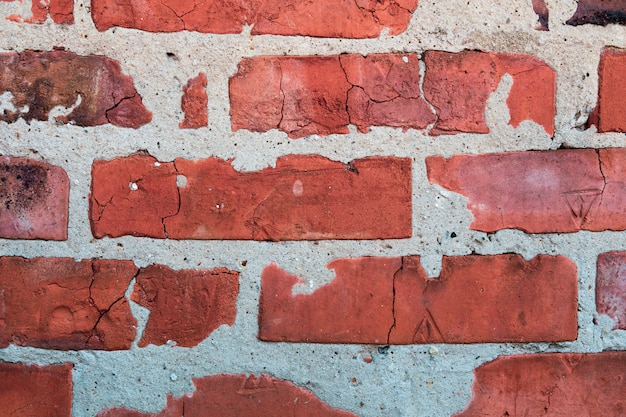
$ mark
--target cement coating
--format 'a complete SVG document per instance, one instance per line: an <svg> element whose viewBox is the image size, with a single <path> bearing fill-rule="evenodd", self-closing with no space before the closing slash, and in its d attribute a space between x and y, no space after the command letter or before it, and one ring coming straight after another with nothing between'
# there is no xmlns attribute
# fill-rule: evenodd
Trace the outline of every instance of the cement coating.
<svg viewBox="0 0 626 417"><path fill-rule="evenodd" d="M399 36L365 40L328 39L272 36L220 35L189 33L156 34L117 28L99 34L89 16L89 2L77 0L74 26L16 24L0 18L0 51L49 50L58 45L79 54L101 54L120 61L123 73L131 75L146 107L154 113L153 122L137 130L105 126L86 128L43 122L0 124L0 154L41 159L66 169L71 181L69 238L66 242L0 241L0 255L132 259L139 267L158 262L176 269L225 267L241 272L237 319L234 327L222 326L196 348L154 347L118 352L81 351L65 352L16 347L0 350L0 360L47 364L68 361L74 363L74 416L93 417L100 409L120 405L154 413L164 407L168 392L178 396L193 390L191 378L220 373L267 373L307 388L329 404L365 416L448 416L465 408L471 397L472 369L501 355L543 352L591 352L626 349L626 331L612 331L612 321L595 313L595 266L598 253L626 249L625 234L616 232L530 235L511 230L491 234L469 231L471 216L462 197L427 183L424 160L427 156L575 147L625 147L626 136L579 129L597 100L597 66L602 46L626 47L626 33L622 26L565 26L577 6L574 0L549 0L550 32L534 31L537 21L529 0L473 0L421 1L406 32ZM255 338L261 269L272 261L309 282L304 291L311 291L334 278L326 263L339 257L420 255L428 273L437 277L442 255L493 254L516 251L528 259L539 253L565 255L577 264L579 271L579 334L576 342L561 343L392 346L262 343ZM239 170L256 170L272 164L279 155L316 153L344 162L371 155L407 156L413 158L413 238L404 240L291 242L176 241L141 238L92 239L87 215L91 164L94 159L109 159L145 150L163 162L179 157L194 159L209 157L234 158L233 165ZM337 135L291 140L282 132L256 133L230 130L228 83L242 57L262 55L328 55L344 53L419 53L431 49L453 51L467 49L534 54L557 70L557 111L555 136L551 139L541 127L525 121L517 130L509 126L505 99L512 80L506 76L490 99L486 113L491 134L429 137L418 131L376 127L368 134ZM209 127L197 130L179 130L181 86L202 70L208 75ZM0 16L28 12L31 2L0 3ZM148 312L136 305L132 308L143 326ZM363 360L372 355L372 364Z"/></svg>

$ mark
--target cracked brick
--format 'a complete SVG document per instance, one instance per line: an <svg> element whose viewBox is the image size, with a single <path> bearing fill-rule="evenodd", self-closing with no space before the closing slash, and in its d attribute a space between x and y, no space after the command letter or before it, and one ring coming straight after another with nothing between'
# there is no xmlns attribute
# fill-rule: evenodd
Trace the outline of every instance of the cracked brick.
<svg viewBox="0 0 626 417"><path fill-rule="evenodd" d="M97 29L103 31L114 26L131 28L153 32L177 32L182 30L221 34L230 33L241 33L243 25L251 25L251 35L269 34L273 35L326 37L335 38L373 38L379 36L383 29L388 29L389 35L397 35L405 30L417 5L418 0L323 0L312 2L305 2L294 0L213 0L200 2L196 0L172 1L150 0L139 3L135 0L93 0L91 4L91 15Z"/></svg>
<svg viewBox="0 0 626 417"><path fill-rule="evenodd" d="M177 159L173 162L159 162L149 155L138 155L106 161L95 161L92 170L92 190L90 200L90 217L94 237L130 235L177 239L301 240L402 238L411 236L411 160L406 158L382 157L364 158L345 164L314 155L292 155L279 158L275 167L253 172L236 172L229 161L216 158L193 160Z"/></svg>
<svg viewBox="0 0 626 417"><path fill-rule="evenodd" d="M14 110L6 109L0 115L0 121L11 123L21 118L28 122L34 120L47 121L53 108L61 106L72 110L67 115L55 117L58 122L75 124L79 126L96 126L110 123L117 126L137 128L151 121L152 115L143 105L141 98L135 89L131 78L122 74L119 63L106 57L94 55L82 56L61 49L45 52L25 51L21 53L0 53L0 66L4 69L0 75L0 92L12 94L11 100Z"/></svg>
<svg viewBox="0 0 626 417"><path fill-rule="evenodd" d="M0 158L0 237L11 239L67 240L68 229L69 179L63 169L37 160L4 156Z"/></svg>
<svg viewBox="0 0 626 417"><path fill-rule="evenodd" d="M604 26L610 24L615 24L626 25L626 2L623 0L579 0L577 3L577 9L574 14L567 22L568 25L579 26L577 25L592 24Z"/></svg>
<svg viewBox="0 0 626 417"><path fill-rule="evenodd" d="M446 159L440 156L427 157L426 162L429 182L465 196L469 199L468 207L474 216L470 229L491 232L504 229L519 229L529 233L565 233L581 231L626 230L626 215L623 208L626 203L626 149L615 148L611 149L568 149L552 151L535 151L474 155L459 155Z"/></svg>
<svg viewBox="0 0 626 417"><path fill-rule="evenodd" d="M486 101L497 88L502 77L507 73L513 78L513 84L506 103L510 112L510 125L517 128L522 121L529 120L541 125L550 136L554 134L556 80L554 70L533 56L466 51L458 53L429 51L424 54L425 74L420 88L420 62L416 54L373 54L365 56L350 54L337 56L267 57L245 58L239 65L238 72L229 81L231 125L234 130L246 129L257 132L279 129L295 139L314 134L322 136L349 133L348 125L353 124L362 132L367 132L371 126L384 126L419 129L430 135L469 133L489 133L485 118Z"/></svg>
<svg viewBox="0 0 626 417"><path fill-rule="evenodd" d="M150 315L138 347L150 345L163 345L173 340L177 346L192 347L203 341L216 329L223 324L231 326L234 324L237 310L236 305L239 287L238 281L239 273L222 268L210 270L185 270L175 271L162 265L152 265L140 270L131 299L151 311Z"/></svg>
<svg viewBox="0 0 626 417"><path fill-rule="evenodd" d="M331 407L316 397L311 391L297 386L288 381L283 380L264 374L256 375L240 375L220 374L193 379L195 392L179 397L168 396L166 409L156 414L145 413L119 408L104 410L98 413L97 417L184 417L200 417L209 415L213 417L244 416L252 417L279 416L338 417L356 417L354 414Z"/></svg>
<svg viewBox="0 0 626 417"><path fill-rule="evenodd" d="M626 94L626 81L624 74L626 71L626 50L615 48L604 48L601 53L598 69L598 98L596 107L592 112L589 117L588 125L596 125L599 133L610 132L626 132L626 104L623 99Z"/></svg>
<svg viewBox="0 0 626 417"><path fill-rule="evenodd" d="M129 305L124 295L131 281L137 273L137 269L131 261L86 260L78 261L68 258L40 258L0 257L0 309L2 316L0 323L0 348L11 344L49 349L68 350L90 349L105 350L116 350L129 349L135 335L136 321L130 311Z"/></svg>
<svg viewBox="0 0 626 417"><path fill-rule="evenodd" d="M14 417L27 417L31 416L44 417L72 417L72 371L73 365L69 363L45 366L30 365L21 363L6 363L0 362L0 400L3 415Z"/></svg>
<svg viewBox="0 0 626 417"><path fill-rule="evenodd" d="M577 334L577 269L573 262L562 256L539 255L528 262L518 255L500 255L443 257L441 275L430 280L419 263L419 255L396 258L367 257L335 260L328 265L328 269L334 270L336 278L330 283L319 288L311 294L292 294L292 288L301 280L272 264L263 269L259 307L259 339L266 341L289 342L393 344L539 342L576 340Z"/></svg>
<svg viewBox="0 0 626 417"><path fill-rule="evenodd" d="M470 417L479 416L490 417L513 416L583 416L621 416L626 406L626 401L623 394L626 390L626 352L603 352L582 354L567 353L528 354L497 358L493 361L480 366L474 371L475 377L471 402L465 410L454 415L454 417Z"/></svg>
<svg viewBox="0 0 626 417"><path fill-rule="evenodd" d="M207 84L207 78L205 73L201 72L199 75L189 80L186 85L182 87L183 95L181 101L181 108L184 113L184 119L179 125L180 128L188 128L195 129L208 126L208 99L206 90Z"/></svg>

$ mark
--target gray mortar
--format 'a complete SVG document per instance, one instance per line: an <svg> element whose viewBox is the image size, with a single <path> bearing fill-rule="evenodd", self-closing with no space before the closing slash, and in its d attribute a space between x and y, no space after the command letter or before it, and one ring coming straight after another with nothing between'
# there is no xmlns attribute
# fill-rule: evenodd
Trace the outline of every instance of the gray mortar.
<svg viewBox="0 0 626 417"><path fill-rule="evenodd" d="M65 169L71 181L69 238L66 242L0 241L0 255L133 259L138 266L160 263L176 269L225 267L241 272L236 325L221 327L195 349L161 346L118 352L83 351L69 352L13 347L0 350L0 360L41 364L74 362L74 417L92 417L102 408L124 406L154 413L164 407L168 392L176 396L193 391L192 378L221 373L267 373L310 389L326 403L365 416L448 416L465 408L470 398L474 368L501 355L543 352L591 352L626 349L626 331L612 331L613 322L595 312L595 266L598 253L626 248L626 234L615 232L531 235L510 229L489 235L469 230L471 215L465 198L427 183L424 161L426 156L577 147L625 147L624 134L596 134L595 128L579 130L597 98L597 64L603 45L626 47L624 27L564 26L576 7L575 0L549 0L550 32L534 31L537 21L529 0L421 0L407 31L399 36L365 40L329 39L249 35L249 28L239 35L216 35L193 33L156 34L118 28L98 33L88 13L89 2L76 1L74 26L16 24L0 18L0 51L49 50L58 45L79 54L101 54L120 61L123 73L131 75L146 107L154 113L153 122L137 130L105 126L86 128L43 122L0 124L0 154L39 158ZM258 299L261 269L272 261L308 281L300 290L309 292L333 279L333 273L325 268L330 260L343 257L420 255L428 274L437 277L442 255L472 254L521 253L527 260L538 254L562 254L573 260L579 268L579 338L573 343L554 343L392 346L386 352L377 346L265 343L256 340ZM316 153L344 162L371 155L393 155L413 158L413 238L402 240L294 242L181 241L128 238L93 240L87 216L91 164L94 159L109 159L134 153L144 149L163 162L179 157L195 159L213 156L233 159L236 169L253 170L272 165L280 155ZM329 55L343 53L419 53L432 49L450 51L469 49L534 54L557 70L557 109L555 137L550 138L541 127L524 121L517 130L509 126L505 98L512 81L506 76L488 103L487 118L491 134L427 137L421 131L374 127L369 134L336 135L291 140L282 132L255 133L230 130L228 83L242 57L262 55ZM209 127L197 130L179 130L181 86L202 70L208 75ZM0 17L30 9L29 0L21 4L0 2ZM132 305L141 326L145 325L148 310ZM363 361L368 355L374 358L370 365Z"/></svg>

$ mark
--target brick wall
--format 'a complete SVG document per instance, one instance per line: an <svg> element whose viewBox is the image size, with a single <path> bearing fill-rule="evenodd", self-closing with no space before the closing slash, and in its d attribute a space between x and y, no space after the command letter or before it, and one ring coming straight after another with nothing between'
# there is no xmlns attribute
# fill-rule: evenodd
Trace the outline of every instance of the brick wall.
<svg viewBox="0 0 626 417"><path fill-rule="evenodd" d="M85 0L7 1L0 4L0 403L11 416L141 417L224 416L407 416L622 415L626 404L626 106L626 1L569 1L265 0L185 1Z"/></svg>

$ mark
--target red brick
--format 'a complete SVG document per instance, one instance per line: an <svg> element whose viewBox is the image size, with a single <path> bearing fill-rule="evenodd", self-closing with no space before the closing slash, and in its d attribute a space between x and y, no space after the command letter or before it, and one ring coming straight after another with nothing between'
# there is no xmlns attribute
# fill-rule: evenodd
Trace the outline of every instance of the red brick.
<svg viewBox="0 0 626 417"><path fill-rule="evenodd" d="M597 265L596 288L596 304L598 313L607 315L616 321L614 329L619 329L626 330L626 251L605 253L598 256Z"/></svg>
<svg viewBox="0 0 626 417"><path fill-rule="evenodd" d="M96 349L109 350L129 349L134 338L136 321L131 314L128 302L123 296L137 270L132 261L83 260L78 262L69 258L40 258L26 259L18 257L0 257L0 303L3 319L0 323L0 348L10 344L60 350Z"/></svg>
<svg viewBox="0 0 626 417"><path fill-rule="evenodd" d="M430 135L451 134L462 132L477 133L488 133L489 129L485 122L485 111L487 99L496 90L501 79L506 73L513 77L513 84L507 100L510 116L509 124L516 128L523 120L533 121L542 126L549 135L554 135L554 117L556 113L556 72L541 60L529 55L488 53L477 51L465 51L458 53L435 51L428 51L423 54L426 70L423 87L426 100L436 109L438 120L430 131Z"/></svg>
<svg viewBox="0 0 626 417"><path fill-rule="evenodd" d="M523 120L530 120L542 125L551 136L554 132L555 98L555 72L543 62L531 56L468 51L460 53L431 52L425 53L426 75L424 81L424 98L420 93L419 60L415 54L375 54L364 57L360 55L285 57L259 57L243 59L237 73L230 81L231 122L233 130L245 129L260 132L276 129L286 132L291 139L314 134L321 135L349 133L348 124L352 123L362 132L367 132L370 126L385 126L424 129L435 123L429 134L453 134L461 132L489 133L484 116L487 98L495 91L502 76L507 73L513 77L513 85L507 101L511 116L510 124L516 128Z"/></svg>
<svg viewBox="0 0 626 417"><path fill-rule="evenodd" d="M245 416L250 417L283 416L329 417L356 417L352 413L329 407L306 389L298 387L287 381L282 380L263 374L257 377L253 375L235 375L222 374L194 379L195 391L180 398L168 397L168 404L166 409L157 414L142 413L130 411L123 408L111 409L99 413L97 417L182 417L184 412L184 417L201 417L209 415L215 417Z"/></svg>
<svg viewBox="0 0 626 417"><path fill-rule="evenodd" d="M56 120L81 126L95 126L110 123L117 126L137 128L151 120L152 114L145 109L130 77L121 74L121 69L118 62L108 58L94 55L82 56L63 50L56 50L48 52L25 51L21 53L0 53L0 67L4 68L0 75L0 91L12 93L13 97L11 101L17 111L6 110L0 114L0 120L11 123L22 117L28 122L32 119L46 121L49 117L50 110L57 106L71 107L80 99L80 103L66 116L57 117Z"/></svg>
<svg viewBox="0 0 626 417"><path fill-rule="evenodd" d="M178 159L171 163L159 163L149 155L134 155L109 161L95 161L92 171L91 226L95 237L131 235L159 238L188 239L294 240L403 238L411 236L411 160L406 158L370 157L345 164L314 155L292 155L279 158L275 167L255 172L237 172L228 161L215 158L194 161Z"/></svg>
<svg viewBox="0 0 626 417"><path fill-rule="evenodd" d="M561 353L522 355L499 358L476 369L472 400L465 410L454 417L549 416L622 416L626 407L626 352L605 352L597 354L577 354Z"/></svg>
<svg viewBox="0 0 626 417"><path fill-rule="evenodd" d="M597 105L590 117L589 124L595 124L600 132L626 132L626 104L623 99L626 92L626 77L623 76L626 72L626 50L622 50L614 48L606 48L602 50L598 70L598 100Z"/></svg>
<svg viewBox="0 0 626 417"><path fill-rule="evenodd" d="M72 364L67 363L59 365L40 366L17 363L0 363L0 403L2 407L2 415L16 417L72 417Z"/></svg>
<svg viewBox="0 0 626 417"><path fill-rule="evenodd" d="M549 11L546 5L545 0L532 0L533 11L537 14L539 22L538 30L549 31Z"/></svg>
<svg viewBox="0 0 626 417"><path fill-rule="evenodd" d="M208 126L208 99L206 90L207 84L207 78L205 73L201 72L199 75L189 80L183 88L183 95L181 101L181 109L185 114L184 119L179 125L180 128L198 128Z"/></svg>
<svg viewBox="0 0 626 417"><path fill-rule="evenodd" d="M150 315L139 346L143 347L149 344L160 345L166 344L170 340L175 341L178 346L193 347L208 337L211 332L223 324L233 325L236 317L236 304L239 286L238 281L239 273L222 268L210 270L185 270L175 271L163 265L152 265L140 270L131 299L151 311Z"/></svg>
<svg viewBox="0 0 626 417"><path fill-rule="evenodd" d="M430 280L419 263L419 257L338 259L330 263L327 268L335 271L336 279L309 295L292 293L293 286L301 280L272 264L263 270L259 308L259 339L267 341L333 343L356 343L379 344L517 342L561 341L577 339L577 268L566 257L539 255L527 263L520 255L506 255L443 257L441 276Z"/></svg>
<svg viewBox="0 0 626 417"><path fill-rule="evenodd" d="M42 1L34 0L32 2L31 9L32 17L26 18L25 19L19 15L10 15L7 19L12 21L39 24L44 24L49 16L55 24L74 24L74 17L73 13L74 9L74 4L73 0L50 0ZM18 1L16 0L1 0L4 1Z"/></svg>
<svg viewBox="0 0 626 417"><path fill-rule="evenodd" d="M417 0L323 0L312 2L304 2L292 0L265 0L261 1L241 0L212 0L200 3L189 0L165 3L155 0L144 1L140 4L133 0L93 0L91 4L91 13L96 29L103 31L114 26L133 28L153 32L176 32L185 30L207 33L241 33L243 25L252 25L251 34L256 35L267 34L291 36L295 35L338 38L370 38L377 37L383 29L388 28L389 35L397 35L405 30L417 5Z"/></svg>
<svg viewBox="0 0 626 417"><path fill-rule="evenodd" d="M577 9L574 15L567 22L567 24L576 26L586 24L593 24L605 26L609 24L626 24L626 3L622 0L578 0L577 5Z"/></svg>
<svg viewBox="0 0 626 417"><path fill-rule="evenodd" d="M5 156L0 158L0 238L25 239L66 240L68 231L69 178L62 168L50 165L36 160L23 158L13 158Z"/></svg>
<svg viewBox="0 0 626 417"><path fill-rule="evenodd" d="M489 232L510 228L520 229L528 233L562 233L583 230L597 231L610 230L626 230L626 214L623 209L626 204L626 149L594 149L539 151L475 155L459 155L446 159L440 156L429 157L426 161L429 181L469 198L468 207L474 215L471 229Z"/></svg>

